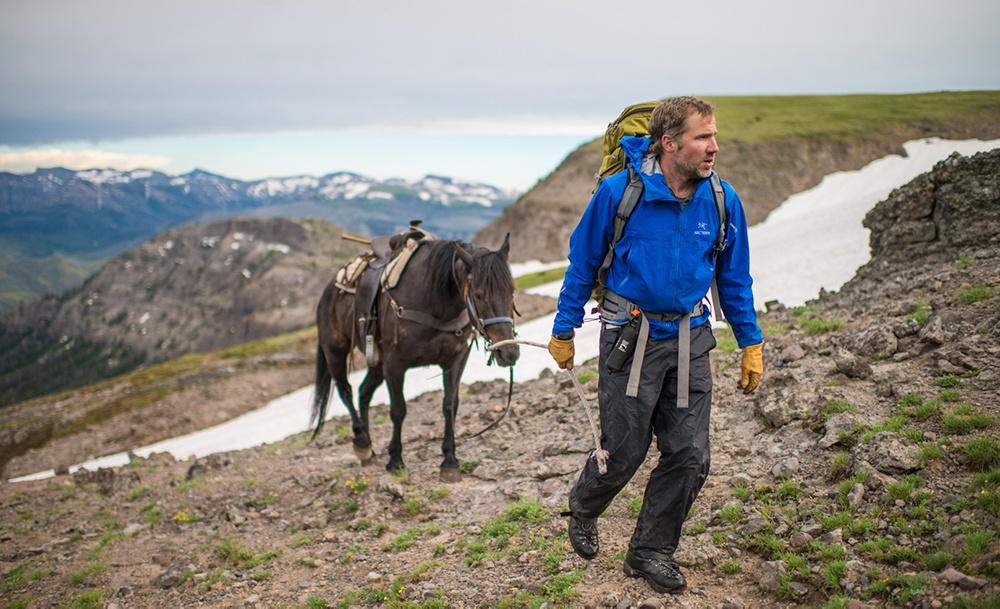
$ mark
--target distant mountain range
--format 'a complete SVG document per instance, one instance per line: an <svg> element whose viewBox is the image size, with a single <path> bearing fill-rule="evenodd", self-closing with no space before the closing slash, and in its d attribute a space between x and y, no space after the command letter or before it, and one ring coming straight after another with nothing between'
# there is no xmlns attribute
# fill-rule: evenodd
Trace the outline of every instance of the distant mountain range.
<svg viewBox="0 0 1000 609"><path fill-rule="evenodd" d="M198 170L176 177L149 170L121 171L96 169L83 171L54 168L27 174L0 173L0 315L19 303L49 293L58 293L75 286L100 267L102 261L133 248L165 229L235 217L284 217L324 219L359 235L389 234L405 228L410 220L423 219L423 227L443 238L468 239L495 218L519 196L518 192L430 175L415 183L397 179L378 181L355 173L337 172L318 178L303 176L245 182Z"/></svg>

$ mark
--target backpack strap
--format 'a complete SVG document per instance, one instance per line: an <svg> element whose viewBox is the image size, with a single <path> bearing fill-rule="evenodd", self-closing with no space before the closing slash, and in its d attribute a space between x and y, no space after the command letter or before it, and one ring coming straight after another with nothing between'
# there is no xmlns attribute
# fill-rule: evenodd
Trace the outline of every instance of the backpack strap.
<svg viewBox="0 0 1000 609"><path fill-rule="evenodd" d="M727 239L726 232L728 222L727 217L725 203L725 195L721 181L717 173L713 171L710 177L710 183L713 191L713 195L717 208L720 223L715 246L713 247L714 255L717 259L719 253L725 249ZM718 322L723 319L718 288L717 284L716 275L713 275L711 286L711 293L715 318Z"/></svg>
<svg viewBox="0 0 1000 609"><path fill-rule="evenodd" d="M595 286L594 297L599 303L606 292L606 277L613 258L615 245L621 239L627 222L636 205L642 196L644 185L640 176L630 164L628 170L629 181L617 208L613 223L614 230L613 235L604 259L598 271Z"/></svg>

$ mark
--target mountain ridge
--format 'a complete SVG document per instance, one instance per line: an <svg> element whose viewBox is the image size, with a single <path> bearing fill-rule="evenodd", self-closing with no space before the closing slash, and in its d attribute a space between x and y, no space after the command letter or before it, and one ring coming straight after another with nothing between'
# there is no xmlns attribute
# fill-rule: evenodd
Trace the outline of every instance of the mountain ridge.
<svg viewBox="0 0 1000 609"><path fill-rule="evenodd" d="M28 174L0 173L0 237L5 245L0 250L0 315L17 303L79 285L79 277L93 271L93 265L130 249L165 229L237 216L254 217L280 216L325 219L363 236L392 233L405 227L409 220L421 219L425 228L445 238L468 239L520 194L514 191L468 181L432 176L415 181L393 179L381 181L351 172L334 172L320 177L296 176L250 181L232 179L198 169L177 177L147 169L124 171L109 169L72 170L51 167ZM23 278L16 268L29 262L34 265L41 283ZM75 265L80 271L67 273L64 266Z"/></svg>

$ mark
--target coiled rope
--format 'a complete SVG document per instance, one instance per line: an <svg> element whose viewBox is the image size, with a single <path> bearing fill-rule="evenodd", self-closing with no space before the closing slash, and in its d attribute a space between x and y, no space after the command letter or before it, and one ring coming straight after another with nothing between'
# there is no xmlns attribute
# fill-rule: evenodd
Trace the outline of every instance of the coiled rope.
<svg viewBox="0 0 1000 609"><path fill-rule="evenodd" d="M609 453L601 447L600 438L590 405L578 380L571 370L565 370L568 374L584 407L593 437L595 448L591 455L596 461L600 474L607 474L607 461L609 457ZM532 346L548 350L547 345L519 339L509 339L500 341L486 347L487 350L493 350L511 344L515 344Z"/></svg>

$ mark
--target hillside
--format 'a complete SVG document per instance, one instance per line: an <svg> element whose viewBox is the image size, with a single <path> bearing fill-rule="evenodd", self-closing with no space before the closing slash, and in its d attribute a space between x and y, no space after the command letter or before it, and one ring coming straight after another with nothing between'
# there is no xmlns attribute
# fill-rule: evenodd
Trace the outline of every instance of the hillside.
<svg viewBox="0 0 1000 609"><path fill-rule="evenodd" d="M706 97L716 105L720 148L716 168L720 175L734 186L739 193L751 225L761 221L789 196L816 186L824 176L838 171L855 170L889 154L905 154L902 143L931 136L947 139L994 139L1000 137L1000 92L986 92L947 92L934 94L773 97ZM474 243L497 248L506 233L510 231L513 261L541 260L554 261L566 258L569 236L588 202L594 186L593 177L602 160L602 137L575 149L550 175L503 212L505 213L475 235Z"/></svg>
<svg viewBox="0 0 1000 609"><path fill-rule="evenodd" d="M404 228L410 219L422 219L426 229L444 238L468 238L512 202L517 193L485 185L430 175L414 183L398 179L380 181L343 171L318 178L303 176L245 182L197 170L177 177L153 171L73 170L54 168L23 175L0 173L0 315L22 302L76 287L107 258L120 254L167 229L235 217L288 217L327 220L360 235L390 234Z"/></svg>
<svg viewBox="0 0 1000 609"><path fill-rule="evenodd" d="M406 476L389 476L380 465L361 467L352 455L347 418L332 419L316 443L303 434L269 446L182 462L161 453L120 468L0 485L0 595L15 606L416 607L481 606L512 607L995 607L1000 601L1000 447L998 443L1000 333L1000 150L967 158L954 156L897 191L868 214L873 257L843 289L791 310L773 302L761 320L766 333L765 377L750 398L736 390L739 356L730 334L720 330L714 359L713 471L686 524L678 559L690 586L681 594L666 597L621 573L621 561L653 456L600 520L602 554L589 564L571 553L559 509L593 445L583 408L563 371L514 387L512 411L499 426L478 438L469 437L499 416L508 392L503 381L463 386L457 426L464 480L447 486L437 479L442 426L439 391L410 400L403 439ZM192 378L188 392L147 405L155 420L206 418L245 401L228 390L259 383L264 394L276 376L230 364L226 379ZM142 413L126 413L31 451L8 464L8 476L74 461L106 431L142 427ZM283 369L282 377L310 374L308 335L246 360ZM373 412L375 446L382 454L392 428L384 406ZM574 369L592 405L597 392L593 361ZM128 386L105 387L127 396Z"/></svg>
<svg viewBox="0 0 1000 609"><path fill-rule="evenodd" d="M167 361L189 353L202 353L304 328L315 323L315 303L336 270L349 257L364 250L364 246L342 240L343 229L327 222L289 219L234 219L166 231L136 248L110 260L80 288L59 296L49 296L17 307L2 319L0 330L0 406L39 395L88 384L151 363Z"/></svg>

